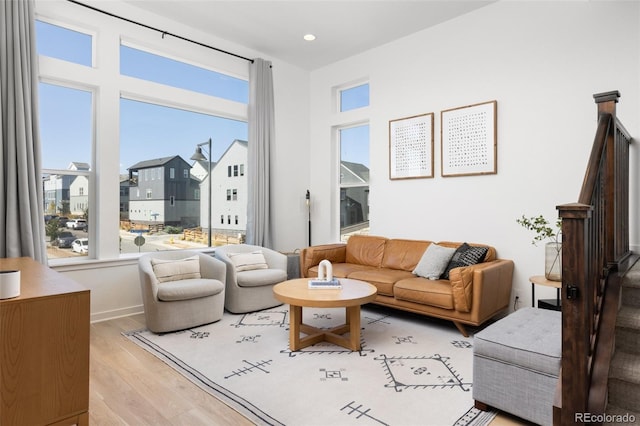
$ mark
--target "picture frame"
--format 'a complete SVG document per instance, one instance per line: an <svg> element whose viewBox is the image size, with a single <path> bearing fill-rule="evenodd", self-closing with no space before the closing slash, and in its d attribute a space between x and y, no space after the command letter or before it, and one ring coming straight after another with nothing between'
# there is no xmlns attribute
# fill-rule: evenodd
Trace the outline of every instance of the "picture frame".
<svg viewBox="0 0 640 426"><path fill-rule="evenodd" d="M434 112L389 120L389 176L390 180L424 178L434 178Z"/></svg>
<svg viewBox="0 0 640 426"><path fill-rule="evenodd" d="M497 174L497 100L464 106L441 111L441 177Z"/></svg>

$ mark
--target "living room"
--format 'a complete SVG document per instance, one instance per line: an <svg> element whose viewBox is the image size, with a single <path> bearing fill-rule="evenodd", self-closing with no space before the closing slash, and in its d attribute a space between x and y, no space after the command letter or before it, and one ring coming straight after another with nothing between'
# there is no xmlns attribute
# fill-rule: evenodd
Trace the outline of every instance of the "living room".
<svg viewBox="0 0 640 426"><path fill-rule="evenodd" d="M521 306L531 305L529 276L541 274L544 257L543 247L531 245L531 235L515 222L521 215L557 217L556 205L575 202L583 179L597 120L592 94L615 90L621 93L617 114L632 136L640 133L640 5L635 2L528 2L498 1L389 43L315 69L308 69L198 30L185 23L161 17L127 3L109 4L111 11L249 57L262 57L273 62L276 121L276 141L272 157L272 232L274 249L289 253L307 245L308 212L304 193L311 191L312 244L337 242L340 235L337 130L364 123L370 126L370 233L387 237L479 242L495 246L499 257L515 261L513 288ZM95 154L100 172L94 204L100 215L92 232L97 237L91 258L75 262L50 262L50 266L91 289L91 320L97 321L139 313L142 309L136 256L120 256L117 247L117 215L103 214L100 206L117 205L117 193L108 186L117 179L118 154L107 141L118 140L118 127L107 124L97 128ZM496 174L441 177L441 110L497 100L497 155ZM125 34L154 48L194 60L207 54L210 66L247 78L246 62L145 31L67 2L36 1L37 16L82 28L82 23L98 33L108 28L99 41ZM434 178L390 180L389 121L434 112ZM335 111L337 90L366 82L370 84L370 106L342 113ZM640 231L633 220L629 232L632 251L638 251ZM631 217L637 217L637 179L631 179ZM632 144L632 174L639 159L637 150ZM539 290L539 298L556 296L554 289ZM117 60L111 57L102 57L101 64ZM103 112L111 106L106 101L99 109ZM238 107L237 116L246 114ZM46 59L40 66L47 70Z"/></svg>
<svg viewBox="0 0 640 426"><path fill-rule="evenodd" d="M370 129L370 234L391 237L482 242L495 246L500 257L515 260L514 287L523 305L531 304L528 278L541 272L544 248L531 245L531 235L516 222L516 218L541 214L554 221L557 205L576 201L597 122L593 94L617 89L621 94L617 114L631 134L636 134L639 104L637 6L634 2L497 2L397 41L312 71L273 59L276 118L276 141L271 168L288 172L272 174L272 231L274 248L287 253L307 245L308 219L304 193L311 191L312 244L335 242L339 238L336 129L368 122ZM96 224L98 262L87 261L52 266L92 289L92 321L139 312L142 307L136 281L135 261L118 256L117 217L102 213ZM497 174L443 178L440 173L440 112L447 109L497 100ZM389 120L434 112L434 178L425 179L389 180ZM117 32L127 31L188 56L191 48L179 40L165 39L68 2L36 2L37 14L57 21L98 22ZM369 82L371 106L342 113L335 112L335 90ZM245 61L194 47L192 56L208 55L235 75L247 74ZM105 170L98 186L96 205L117 204L114 192L101 191L103 182L117 180L117 170ZM167 22L127 4L118 4L120 14L159 26ZM117 151L96 144L96 156L102 164L118 164ZM228 41L209 38L211 44L250 56L261 55ZM97 140L117 140L117 126L98 127ZM174 32L197 40L205 36L177 22ZM630 237L632 251L640 238L635 223L631 222ZM604 33L594 31L605 18L616 25ZM539 297L553 297L553 289L542 290ZM607 65L601 58L610 55L616 66ZM636 191L631 181L632 207ZM95 267L106 273L95 275Z"/></svg>

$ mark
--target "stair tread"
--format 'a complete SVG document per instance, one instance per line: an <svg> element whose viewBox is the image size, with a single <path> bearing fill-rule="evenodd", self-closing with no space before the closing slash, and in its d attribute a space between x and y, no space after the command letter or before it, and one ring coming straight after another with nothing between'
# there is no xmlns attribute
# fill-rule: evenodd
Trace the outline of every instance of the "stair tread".
<svg viewBox="0 0 640 426"><path fill-rule="evenodd" d="M640 266L637 262L624 276L622 281L622 285L625 286L637 288L640 288Z"/></svg>
<svg viewBox="0 0 640 426"><path fill-rule="evenodd" d="M640 385L640 355L631 353L621 350L616 350L611 363L609 373L609 379L616 379Z"/></svg>
<svg viewBox="0 0 640 426"><path fill-rule="evenodd" d="M635 425L640 424L640 412L637 412L622 408L621 408L611 404L607 405L606 414L612 418L605 419L608 421L602 423L604 425L619 425L623 422L628 425ZM627 416L620 418L614 416L616 416ZM634 421L630 421L633 417Z"/></svg>
<svg viewBox="0 0 640 426"><path fill-rule="evenodd" d="M638 330L640 334L640 307L631 306L627 305L623 305L619 310L616 323L616 327L620 327L625 328Z"/></svg>

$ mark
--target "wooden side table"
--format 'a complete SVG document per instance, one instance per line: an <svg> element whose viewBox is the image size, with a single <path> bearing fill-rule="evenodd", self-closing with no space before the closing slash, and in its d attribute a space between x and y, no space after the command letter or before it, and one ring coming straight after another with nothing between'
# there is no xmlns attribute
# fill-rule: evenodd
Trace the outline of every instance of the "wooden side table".
<svg viewBox="0 0 640 426"><path fill-rule="evenodd" d="M535 285L539 285L556 288L556 299L547 299L538 301L538 307L540 308L556 310L560 311L561 309L560 291L562 286L562 282L549 280L543 275L535 275L537 276L532 276L528 279L531 283L532 295L532 307L535 307Z"/></svg>

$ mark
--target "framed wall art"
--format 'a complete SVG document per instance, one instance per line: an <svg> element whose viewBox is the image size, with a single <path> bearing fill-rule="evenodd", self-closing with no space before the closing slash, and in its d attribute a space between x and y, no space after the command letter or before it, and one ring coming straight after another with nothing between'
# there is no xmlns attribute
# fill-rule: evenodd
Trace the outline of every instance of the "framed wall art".
<svg viewBox="0 0 640 426"><path fill-rule="evenodd" d="M452 176L497 174L497 100L487 102L445 110L441 112L441 173L443 177Z"/></svg>
<svg viewBox="0 0 640 426"><path fill-rule="evenodd" d="M389 179L433 178L433 131L434 113L428 113L389 121Z"/></svg>

